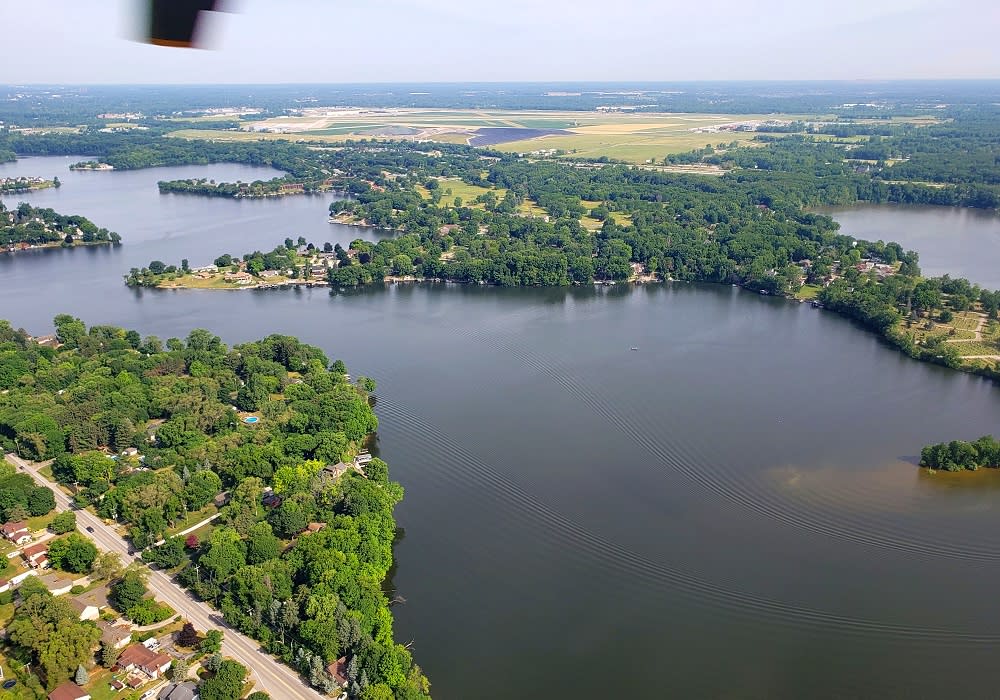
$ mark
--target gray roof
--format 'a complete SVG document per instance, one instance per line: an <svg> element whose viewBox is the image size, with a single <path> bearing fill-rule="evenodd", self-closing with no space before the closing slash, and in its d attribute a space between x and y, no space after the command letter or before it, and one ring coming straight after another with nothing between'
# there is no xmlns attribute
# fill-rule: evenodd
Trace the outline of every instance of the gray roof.
<svg viewBox="0 0 1000 700"><path fill-rule="evenodd" d="M157 697L160 700L193 700L198 697L197 688L195 684L191 681L183 681L179 683L173 683L166 686L161 690Z"/></svg>

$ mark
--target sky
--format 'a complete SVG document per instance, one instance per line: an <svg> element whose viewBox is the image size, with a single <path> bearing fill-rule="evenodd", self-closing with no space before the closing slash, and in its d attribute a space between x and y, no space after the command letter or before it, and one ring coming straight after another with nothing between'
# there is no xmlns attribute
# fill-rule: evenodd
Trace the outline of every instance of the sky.
<svg viewBox="0 0 1000 700"><path fill-rule="evenodd" d="M1000 78L1000 51L995 50L1000 4L990 0L840 0L833 2L778 0L613 0L506 0L502 3L465 0L225 0L226 13L210 13L204 19L207 49L168 49L130 41L138 32L144 0L0 0L0 26L5 26L0 84L71 83L265 83L759 80Z"/></svg>

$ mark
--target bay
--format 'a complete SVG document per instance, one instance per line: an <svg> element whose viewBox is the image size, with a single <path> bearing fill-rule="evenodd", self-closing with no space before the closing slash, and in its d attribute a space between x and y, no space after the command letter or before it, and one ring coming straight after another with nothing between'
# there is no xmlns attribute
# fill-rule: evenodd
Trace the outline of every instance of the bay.
<svg viewBox="0 0 1000 700"><path fill-rule="evenodd" d="M123 234L124 246L0 256L0 316L35 333L49 332L55 313L70 312L90 323L112 323L167 338L205 326L233 344L276 332L297 335L377 381L378 451L407 491L396 517L404 530L391 583L407 603L394 608L397 639L408 644L432 681L435 698L719 697L786 698L993 696L999 681L1000 626L993 594L1000 567L1000 478L994 473L928 475L913 464L922 444L996 431L1000 391L982 379L911 361L843 318L810 307L722 286L684 284L605 288L501 289L435 284L374 288L344 293L315 289L253 291L127 290L120 275L150 260L206 262L220 252L271 248L287 236L342 243L371 232L326 224L327 197L245 201L159 195L154 182L179 177L266 179L274 172L226 165L114 173L65 174L52 168L61 159L29 159L1 168L63 179L64 187L19 198L90 218ZM936 254L928 248L920 260L926 270Z"/></svg>

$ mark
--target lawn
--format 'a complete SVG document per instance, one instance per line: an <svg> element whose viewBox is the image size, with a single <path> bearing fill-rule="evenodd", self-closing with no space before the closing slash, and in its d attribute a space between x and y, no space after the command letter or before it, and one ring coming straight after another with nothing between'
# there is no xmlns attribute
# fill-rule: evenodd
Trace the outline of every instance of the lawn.
<svg viewBox="0 0 1000 700"><path fill-rule="evenodd" d="M820 285L804 284L796 293L794 296L798 299L809 300L816 297L822 289Z"/></svg>
<svg viewBox="0 0 1000 700"><path fill-rule="evenodd" d="M197 511L188 512L183 519L167 530L166 536L168 537L189 527L203 520L216 514L219 510L212 502L203 508Z"/></svg>

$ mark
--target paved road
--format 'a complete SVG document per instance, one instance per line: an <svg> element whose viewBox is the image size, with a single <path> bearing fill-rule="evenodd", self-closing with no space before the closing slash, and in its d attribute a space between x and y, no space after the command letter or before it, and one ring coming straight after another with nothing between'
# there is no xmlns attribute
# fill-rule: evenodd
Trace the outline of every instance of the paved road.
<svg viewBox="0 0 1000 700"><path fill-rule="evenodd" d="M225 635L222 652L248 668L257 688L268 692L275 700L289 698L304 698L314 700L329 699L308 686L295 671L260 649L257 642L229 627L222 619L221 614L205 603L198 601L161 571L151 570L149 586L158 600L163 601L201 630L225 628ZM134 559L128 553L130 546L113 528L105 524L103 520L86 510L75 510L78 527L103 550L119 553L125 563ZM19 458L13 454L6 454L6 460L30 475L40 484L53 490L58 510L71 509L70 498L55 484L37 472L34 465ZM93 528L93 532L86 531L87 526Z"/></svg>

